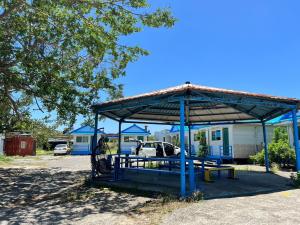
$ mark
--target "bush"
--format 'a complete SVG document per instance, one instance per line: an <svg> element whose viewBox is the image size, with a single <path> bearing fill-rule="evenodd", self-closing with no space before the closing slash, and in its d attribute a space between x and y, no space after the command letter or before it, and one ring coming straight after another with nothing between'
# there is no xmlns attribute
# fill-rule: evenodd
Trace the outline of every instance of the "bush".
<svg viewBox="0 0 300 225"><path fill-rule="evenodd" d="M298 172L294 174L291 174L290 178L291 178L292 183L294 187L299 188L300 186L300 172Z"/></svg>
<svg viewBox="0 0 300 225"><path fill-rule="evenodd" d="M279 127L274 129L274 135L272 141L268 146L269 158L269 163L275 163L282 167L290 166L295 164L295 152L291 147L288 140L288 137L286 129ZM250 156L250 160L255 163L260 165L264 165L264 148L263 150L257 153L256 155Z"/></svg>
<svg viewBox="0 0 300 225"><path fill-rule="evenodd" d="M264 148L263 150L259 152L254 155L250 156L251 163L252 162L256 164L258 164L262 166L264 165L264 157L265 153Z"/></svg>
<svg viewBox="0 0 300 225"><path fill-rule="evenodd" d="M208 146L206 142L206 133L203 131L199 131L196 136L196 137L199 142L199 146L198 157L205 158L208 154Z"/></svg>
<svg viewBox="0 0 300 225"><path fill-rule="evenodd" d="M273 143L273 142L269 144L269 157L270 163L276 163L280 165L281 167L285 167L291 165L295 165L295 151L290 147L289 143L285 142L286 141L279 140L279 142L277 143Z"/></svg>

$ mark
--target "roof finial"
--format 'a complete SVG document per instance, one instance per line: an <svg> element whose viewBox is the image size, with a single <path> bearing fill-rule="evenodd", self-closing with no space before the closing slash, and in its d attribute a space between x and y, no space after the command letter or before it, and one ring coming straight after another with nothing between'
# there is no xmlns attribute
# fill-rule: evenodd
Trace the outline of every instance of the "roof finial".
<svg viewBox="0 0 300 225"><path fill-rule="evenodd" d="M190 81L186 81L185 84L191 84L191 82Z"/></svg>

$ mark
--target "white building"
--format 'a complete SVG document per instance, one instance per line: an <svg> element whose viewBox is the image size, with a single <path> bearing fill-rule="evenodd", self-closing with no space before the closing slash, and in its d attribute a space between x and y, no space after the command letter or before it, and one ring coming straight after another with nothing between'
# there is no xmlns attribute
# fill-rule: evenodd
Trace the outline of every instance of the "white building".
<svg viewBox="0 0 300 225"><path fill-rule="evenodd" d="M198 155L199 149L199 134L202 132L206 140L206 145L209 146L209 156L214 157L218 157L238 159L245 159L259 151L263 148L263 133L261 125L253 124L237 124L235 125L225 125L203 126L191 126L191 144L192 154ZM160 141L166 140L167 142L171 142L176 145L179 145L179 134L180 126L172 126L169 132L164 132L158 136ZM273 131L273 126L267 124L267 134L268 142L272 141ZM188 147L188 129L189 128L185 127L185 143L187 149Z"/></svg>
<svg viewBox="0 0 300 225"><path fill-rule="evenodd" d="M146 141L148 140L148 136L152 135L151 134L149 130L148 132L147 126L144 128L140 128L142 127L135 125L137 124L133 124L133 125L121 131L121 153L126 154L130 154L131 152L131 148L137 146L137 140Z"/></svg>
<svg viewBox="0 0 300 225"><path fill-rule="evenodd" d="M91 154L92 150L91 149L91 145L93 138L94 132L94 128L90 126L86 125L72 131L69 133L71 134L73 138L72 139L74 140L73 145L71 150L71 154L74 155L87 155ZM104 135L104 132L98 130L97 135L97 142L103 133Z"/></svg>

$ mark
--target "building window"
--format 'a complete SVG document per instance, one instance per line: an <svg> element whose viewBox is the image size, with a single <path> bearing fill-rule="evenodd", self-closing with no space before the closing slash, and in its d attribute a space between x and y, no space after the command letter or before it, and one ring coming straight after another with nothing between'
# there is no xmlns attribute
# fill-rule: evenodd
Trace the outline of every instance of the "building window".
<svg viewBox="0 0 300 225"><path fill-rule="evenodd" d="M21 141L20 146L21 149L25 149L27 144L25 141Z"/></svg>
<svg viewBox="0 0 300 225"><path fill-rule="evenodd" d="M133 137L135 136L124 136L124 142L133 142L135 138Z"/></svg>
<svg viewBox="0 0 300 225"><path fill-rule="evenodd" d="M144 141L144 136L137 136L137 140Z"/></svg>
<svg viewBox="0 0 300 225"><path fill-rule="evenodd" d="M199 133L195 133L194 136L194 141L200 141L201 137L201 133L197 132Z"/></svg>
<svg viewBox="0 0 300 225"><path fill-rule="evenodd" d="M76 142L79 143L88 143L88 136L77 136L76 138Z"/></svg>
<svg viewBox="0 0 300 225"><path fill-rule="evenodd" d="M217 141L221 140L221 130L214 130L216 131L212 131L212 141Z"/></svg>

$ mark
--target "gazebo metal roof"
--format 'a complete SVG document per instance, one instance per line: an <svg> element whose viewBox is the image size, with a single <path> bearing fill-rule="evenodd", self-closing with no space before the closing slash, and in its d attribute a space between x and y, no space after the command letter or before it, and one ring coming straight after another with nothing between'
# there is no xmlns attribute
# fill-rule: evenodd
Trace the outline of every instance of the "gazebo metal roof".
<svg viewBox="0 0 300 225"><path fill-rule="evenodd" d="M180 107L179 100L183 97L185 101L186 123L191 124L201 124L217 122L231 122L242 121L246 122L265 121L275 118L300 106L300 100L293 98L279 97L275 96L237 91L196 85L188 83L174 87L139 95L114 100L107 102L92 105L93 111L114 120L126 122L147 121L175 124L180 120Z"/></svg>

